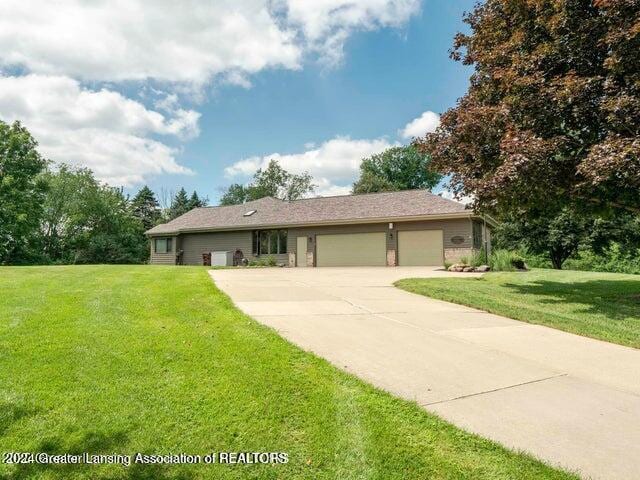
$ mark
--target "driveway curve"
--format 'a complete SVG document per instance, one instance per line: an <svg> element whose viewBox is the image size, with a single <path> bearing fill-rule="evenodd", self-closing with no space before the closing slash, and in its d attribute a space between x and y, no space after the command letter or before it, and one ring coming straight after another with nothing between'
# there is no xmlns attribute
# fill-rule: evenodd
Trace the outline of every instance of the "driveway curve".
<svg viewBox="0 0 640 480"><path fill-rule="evenodd" d="M284 268L211 270L210 274L218 287L230 296L239 308L260 322L277 330L283 337L377 386L403 398L414 401L458 426L496 441L510 448L526 451L547 462L578 473L586 478L623 479L640 479L640 351L498 316L470 308L420 296L393 287L391 283L402 278L457 275L427 267L352 267L348 268Z"/></svg>

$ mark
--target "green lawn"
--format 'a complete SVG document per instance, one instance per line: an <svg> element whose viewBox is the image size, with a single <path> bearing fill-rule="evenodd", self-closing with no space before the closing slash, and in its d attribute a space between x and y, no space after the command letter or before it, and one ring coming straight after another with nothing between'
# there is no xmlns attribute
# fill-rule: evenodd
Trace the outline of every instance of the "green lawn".
<svg viewBox="0 0 640 480"><path fill-rule="evenodd" d="M261 451L288 452L290 461L284 465L109 466L105 465L44 467L36 464L12 465L0 464L0 478L120 478L181 479L200 478L401 479L574 478L537 461L457 429L413 404L380 391L292 345L237 310L209 279L205 269L195 267L122 266L0 267L0 452L21 451L60 453L183 453L204 455L212 451Z"/></svg>
<svg viewBox="0 0 640 480"><path fill-rule="evenodd" d="M526 322L544 325L574 333L640 349L640 276L608 273L535 269L529 272L502 272L490 273L478 278L460 278L406 279L395 283L398 287L419 294L470 306Z"/></svg>

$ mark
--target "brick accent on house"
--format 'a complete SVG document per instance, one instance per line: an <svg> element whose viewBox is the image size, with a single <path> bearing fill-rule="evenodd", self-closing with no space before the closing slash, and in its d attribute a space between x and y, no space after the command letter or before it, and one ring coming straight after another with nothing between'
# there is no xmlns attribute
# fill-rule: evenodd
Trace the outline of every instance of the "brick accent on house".
<svg viewBox="0 0 640 480"><path fill-rule="evenodd" d="M291 267L295 267L296 265L296 253L294 252L289 252L288 257L288 266Z"/></svg>
<svg viewBox="0 0 640 480"><path fill-rule="evenodd" d="M392 267L397 265L396 260L396 250L394 249L388 249L386 253L387 266L392 266Z"/></svg>
<svg viewBox="0 0 640 480"><path fill-rule="evenodd" d="M473 255L473 248L445 248L444 253L445 257L445 261L452 262L459 262L460 258L465 256L470 257Z"/></svg>
<svg viewBox="0 0 640 480"><path fill-rule="evenodd" d="M308 251L306 255L307 255L307 266L315 266L314 261L314 253L310 251Z"/></svg>

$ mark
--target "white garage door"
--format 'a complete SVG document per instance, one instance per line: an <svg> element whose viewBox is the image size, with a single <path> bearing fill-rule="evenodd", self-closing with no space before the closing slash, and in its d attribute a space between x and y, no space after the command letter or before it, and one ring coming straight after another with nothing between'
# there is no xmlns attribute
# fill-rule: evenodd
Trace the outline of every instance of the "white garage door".
<svg viewBox="0 0 640 480"><path fill-rule="evenodd" d="M383 231L374 233L335 234L331 235L317 235L316 242L317 266L386 266L386 235Z"/></svg>
<svg viewBox="0 0 640 480"><path fill-rule="evenodd" d="M439 266L443 265L443 230L422 230L420 231L402 231L398 232L398 264L401 266Z"/></svg>

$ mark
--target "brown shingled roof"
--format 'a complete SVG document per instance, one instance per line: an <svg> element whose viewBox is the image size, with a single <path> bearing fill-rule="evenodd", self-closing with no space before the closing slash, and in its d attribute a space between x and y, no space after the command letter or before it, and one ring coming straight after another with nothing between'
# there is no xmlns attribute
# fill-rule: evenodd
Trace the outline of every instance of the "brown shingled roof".
<svg viewBox="0 0 640 480"><path fill-rule="evenodd" d="M284 201L268 197L238 205L196 208L165 224L158 225L146 233L152 235L174 233L195 230L239 229L257 227L280 227L289 226L369 220L373 222L377 220L435 216L442 215L472 213L461 203L446 199L424 190L410 190L406 191L311 198L292 201ZM257 211L248 217L243 214L252 210Z"/></svg>

